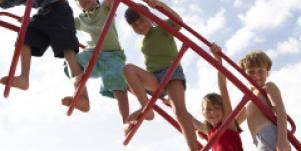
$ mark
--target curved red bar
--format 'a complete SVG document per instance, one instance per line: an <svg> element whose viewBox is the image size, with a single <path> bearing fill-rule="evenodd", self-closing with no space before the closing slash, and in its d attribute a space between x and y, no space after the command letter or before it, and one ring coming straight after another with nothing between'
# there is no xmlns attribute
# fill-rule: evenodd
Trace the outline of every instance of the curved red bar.
<svg viewBox="0 0 301 151"><path fill-rule="evenodd" d="M221 72L230 80L231 80L233 84L246 94L258 107L266 111L269 111L268 108L265 108L258 98L238 79L230 72L225 68L217 62L207 53L201 48L193 42L180 32L176 32L172 29L168 27L168 25L164 23L161 19L146 11L138 7L135 3L128 0L123 0L121 1L132 8L137 11L144 14L144 16L145 16L151 19L163 28L172 34L180 40L184 42L188 45L196 52L201 56L207 61L210 63ZM300 144L296 138L289 132L288 135L289 139L294 146L298 149L301 148ZM271 111L267 113L267 116L272 119L273 118L273 114ZM135 131L132 133L135 133L136 129L132 129ZM127 135L131 138L133 136ZM128 142L128 137L126 139Z"/></svg>
<svg viewBox="0 0 301 151"><path fill-rule="evenodd" d="M174 21L176 23L180 25L196 37L204 43L209 47L213 46L212 45L212 43L207 40L207 39L197 32L191 28L186 24L182 21L179 20L175 17L169 12L165 10L161 7L156 7L156 9L157 9L164 14ZM247 75L246 75L244 71L239 67L228 57L222 52L221 51L221 56L234 68L242 75L263 94L267 97L265 91L256 84L256 82ZM290 122L291 128L292 128L291 133L295 133L296 129L296 126L294 122L290 116L288 114L287 116L289 124ZM149 1L147 0L142 0L147 3ZM263 112L266 112L264 109ZM271 118L270 120L272 120Z"/></svg>
<svg viewBox="0 0 301 151"><path fill-rule="evenodd" d="M0 26L4 27L16 32L19 32L20 28L20 27L17 26L6 22L0 20Z"/></svg>
<svg viewBox="0 0 301 151"><path fill-rule="evenodd" d="M19 21L23 20L22 19L22 17L20 17L11 13L7 12L0 12L0 16L5 16L13 18Z"/></svg>

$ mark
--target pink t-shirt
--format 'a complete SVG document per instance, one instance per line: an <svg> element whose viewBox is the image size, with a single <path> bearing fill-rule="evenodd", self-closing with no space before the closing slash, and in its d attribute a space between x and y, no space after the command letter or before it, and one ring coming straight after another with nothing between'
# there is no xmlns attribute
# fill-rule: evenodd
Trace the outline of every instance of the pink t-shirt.
<svg viewBox="0 0 301 151"><path fill-rule="evenodd" d="M219 139L214 143L212 147L212 151L243 151L241 139L239 133L239 132L234 131L230 129L227 129ZM220 128L221 124L220 122L218 125L211 130L208 134L208 139L210 140L211 138L217 131Z"/></svg>

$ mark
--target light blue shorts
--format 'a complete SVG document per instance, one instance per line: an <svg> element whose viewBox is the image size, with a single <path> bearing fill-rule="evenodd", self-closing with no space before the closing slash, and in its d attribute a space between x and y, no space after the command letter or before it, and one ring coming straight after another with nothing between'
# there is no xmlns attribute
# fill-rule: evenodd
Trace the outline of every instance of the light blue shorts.
<svg viewBox="0 0 301 151"><path fill-rule="evenodd" d="M276 125L275 125L271 123L262 128L256 135L254 139L254 144L255 144L258 151L276 151L277 133L277 129Z"/></svg>
<svg viewBox="0 0 301 151"><path fill-rule="evenodd" d="M114 98L113 91L126 91L127 89L126 90L127 85L123 74L123 68L125 65L125 59L126 59L123 51L116 50L114 51L103 51L100 53L90 76L92 78L101 78L102 82L100 86L100 93L101 95L109 97ZM86 69L88 65L90 59L93 53L93 49L86 49L86 50L77 54L77 60L83 69ZM65 72L68 76L68 70L65 66Z"/></svg>

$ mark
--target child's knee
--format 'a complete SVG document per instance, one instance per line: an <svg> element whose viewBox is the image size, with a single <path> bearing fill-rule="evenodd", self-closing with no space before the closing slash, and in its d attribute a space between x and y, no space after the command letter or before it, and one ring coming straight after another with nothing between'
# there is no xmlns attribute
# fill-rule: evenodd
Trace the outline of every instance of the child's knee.
<svg viewBox="0 0 301 151"><path fill-rule="evenodd" d="M132 64L128 64L126 65L125 65L123 69L123 73L126 75L133 72L134 70L135 72L136 66Z"/></svg>

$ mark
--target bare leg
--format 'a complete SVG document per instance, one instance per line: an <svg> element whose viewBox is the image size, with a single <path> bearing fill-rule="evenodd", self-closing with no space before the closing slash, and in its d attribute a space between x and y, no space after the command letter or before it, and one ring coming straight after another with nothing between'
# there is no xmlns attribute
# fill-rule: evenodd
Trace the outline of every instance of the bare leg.
<svg viewBox="0 0 301 151"><path fill-rule="evenodd" d="M174 80L169 83L167 87L167 90L170 97L172 106L180 125L187 143L191 151L197 151L198 149L197 140L192 121L188 112L186 108L185 102L184 91L184 87L181 80Z"/></svg>
<svg viewBox="0 0 301 151"><path fill-rule="evenodd" d="M76 60L76 56L73 50L65 50L64 52L64 56L70 68L71 72L71 76L75 78L75 80L74 87L76 88L79 84L79 82L81 78L82 71L79 65ZM88 112L90 109L88 93L85 87L84 89L78 100L77 100L75 108L76 108L81 111L86 112ZM73 97L71 96L67 96L62 99L62 104L66 106L70 106L71 102L73 99Z"/></svg>
<svg viewBox="0 0 301 151"><path fill-rule="evenodd" d="M148 100L145 89L151 90L155 90L157 87L158 83L155 77L150 73L141 69L138 67L134 65L129 64L124 67L124 74L130 87L133 91L136 96L137 96L138 100L142 107L146 105L149 100ZM141 110L141 109L129 116L129 120L133 120L134 119L140 114ZM146 118L147 120L151 120L154 118L154 114L152 110L147 113Z"/></svg>
<svg viewBox="0 0 301 151"><path fill-rule="evenodd" d="M29 76L31 60L31 50L29 46L25 45L22 47L21 54L21 72L20 76L13 77L12 82L12 87L14 87L18 88L22 90L27 90L29 87ZM9 76L6 76L0 79L0 83L5 84L7 83L8 77Z"/></svg>
<svg viewBox="0 0 301 151"><path fill-rule="evenodd" d="M117 99L119 111L121 115L123 124L124 126L124 131L125 135L129 132L130 128L131 128L128 121L127 120L129 116L129 105L128 101L127 92L119 91L113 91L113 93L116 99Z"/></svg>
<svg viewBox="0 0 301 151"><path fill-rule="evenodd" d="M113 93L118 102L119 111L122 117L122 122L125 123L127 122L127 119L129 115L129 105L128 101L127 92L119 91L113 91Z"/></svg>

